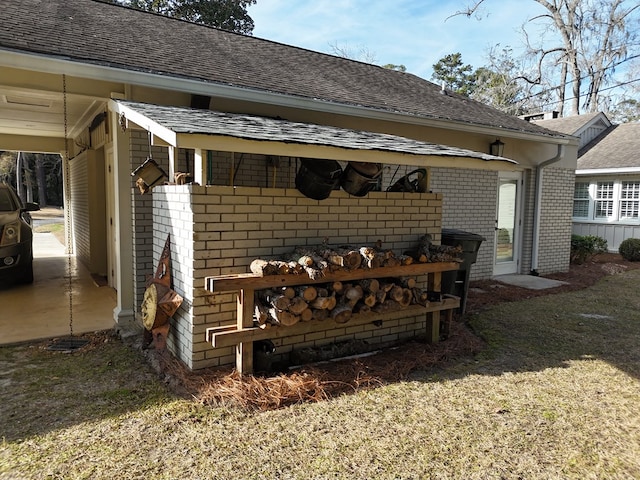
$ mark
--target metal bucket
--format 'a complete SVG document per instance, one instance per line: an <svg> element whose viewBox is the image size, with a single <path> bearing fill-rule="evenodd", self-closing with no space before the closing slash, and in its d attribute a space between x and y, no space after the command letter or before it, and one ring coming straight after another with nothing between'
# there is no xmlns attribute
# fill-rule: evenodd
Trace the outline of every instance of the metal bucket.
<svg viewBox="0 0 640 480"><path fill-rule="evenodd" d="M378 178L382 172L382 165L374 163L354 162L349 162L341 178L341 187L349 194L360 197L364 196L378 185Z"/></svg>
<svg viewBox="0 0 640 480"><path fill-rule="evenodd" d="M334 160L310 159L301 159L301 164L296 176L295 183L296 187L303 195L316 200L322 200L328 198L332 190L337 189L342 173L342 169L338 162Z"/></svg>

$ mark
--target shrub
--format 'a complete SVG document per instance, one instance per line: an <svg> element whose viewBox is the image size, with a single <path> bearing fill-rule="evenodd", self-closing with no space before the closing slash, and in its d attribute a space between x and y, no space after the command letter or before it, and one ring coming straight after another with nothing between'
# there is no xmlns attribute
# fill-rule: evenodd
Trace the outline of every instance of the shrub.
<svg viewBox="0 0 640 480"><path fill-rule="evenodd" d="M619 248L619 252L622 257L626 260L631 261L640 261L640 239L632 238L628 238L621 242Z"/></svg>
<svg viewBox="0 0 640 480"><path fill-rule="evenodd" d="M584 236L576 235L572 235L571 240L571 255L570 262L576 264L581 264L599 254L607 252L607 241L601 237L590 235Z"/></svg>

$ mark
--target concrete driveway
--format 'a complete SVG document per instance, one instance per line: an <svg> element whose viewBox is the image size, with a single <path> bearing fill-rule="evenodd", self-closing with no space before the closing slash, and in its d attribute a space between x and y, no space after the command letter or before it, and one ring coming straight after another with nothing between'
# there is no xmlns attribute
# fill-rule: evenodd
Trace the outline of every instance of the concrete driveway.
<svg viewBox="0 0 640 480"><path fill-rule="evenodd" d="M71 282L69 282L69 258L64 251L64 247L52 233L34 233L34 283L30 285L11 286L0 289L0 345L69 335L72 327L73 335L114 328L113 311L116 305L116 292L111 288L106 286L100 287L95 284L86 268L71 256ZM39 221L39 212L34 212L35 223ZM52 221L48 215L44 221Z"/></svg>

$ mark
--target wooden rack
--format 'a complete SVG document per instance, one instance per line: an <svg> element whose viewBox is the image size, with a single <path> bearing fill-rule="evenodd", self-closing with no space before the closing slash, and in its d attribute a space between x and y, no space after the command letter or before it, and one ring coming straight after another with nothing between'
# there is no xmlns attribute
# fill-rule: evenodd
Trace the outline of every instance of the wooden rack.
<svg viewBox="0 0 640 480"><path fill-rule="evenodd" d="M438 342L440 334L441 311L445 316L446 326L452 320L453 312L461 306L459 297L445 295L440 302L430 302L427 306L415 305L389 312L379 313L371 312L353 315L347 324L339 324L332 320L302 322L289 327L280 326L264 329L254 326L253 318L254 310L254 294L256 290L278 287L305 285L376 278L401 277L427 275L427 289L437 292L441 292L441 273L445 271L457 270L460 264L453 262L439 262L414 264L403 266L337 271L317 279L310 279L306 274L259 276L251 273L214 276L205 278L205 288L212 293L237 291L237 320L235 324L211 328L207 329L207 339L214 348L236 346L236 369L241 374L253 373L253 341L272 339L328 330L342 327L369 323L378 320L387 320L422 314L426 314L427 320L426 336L428 342Z"/></svg>

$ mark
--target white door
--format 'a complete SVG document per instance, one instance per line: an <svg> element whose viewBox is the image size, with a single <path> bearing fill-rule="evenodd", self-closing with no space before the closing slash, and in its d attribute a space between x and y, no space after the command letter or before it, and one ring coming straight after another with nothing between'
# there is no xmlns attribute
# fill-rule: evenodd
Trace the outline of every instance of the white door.
<svg viewBox="0 0 640 480"><path fill-rule="evenodd" d="M522 176L521 172L501 172L499 176L495 227L495 249L493 274L498 275L519 273L521 224L521 203Z"/></svg>

